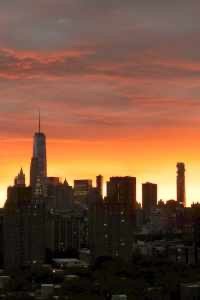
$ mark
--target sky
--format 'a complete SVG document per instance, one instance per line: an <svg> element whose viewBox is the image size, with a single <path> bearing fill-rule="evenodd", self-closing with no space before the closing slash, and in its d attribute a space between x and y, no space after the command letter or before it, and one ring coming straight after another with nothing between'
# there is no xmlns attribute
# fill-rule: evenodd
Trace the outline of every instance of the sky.
<svg viewBox="0 0 200 300"><path fill-rule="evenodd" d="M137 176L137 200L141 201L141 183L147 181L158 183L159 199L169 200L176 197L176 162L183 161L186 165L186 181L187 205L200 200L200 29L200 2L195 0L175 0L171 1L153 0L72 0L0 0L0 167L0 206L5 202L7 185L13 185L13 178L23 166L29 183L29 169L32 152L32 137L37 128L37 112L40 107L42 118L42 130L47 134L48 150L48 174L66 178L71 185L74 179L83 178L93 178L100 173L107 179L111 176Z"/></svg>

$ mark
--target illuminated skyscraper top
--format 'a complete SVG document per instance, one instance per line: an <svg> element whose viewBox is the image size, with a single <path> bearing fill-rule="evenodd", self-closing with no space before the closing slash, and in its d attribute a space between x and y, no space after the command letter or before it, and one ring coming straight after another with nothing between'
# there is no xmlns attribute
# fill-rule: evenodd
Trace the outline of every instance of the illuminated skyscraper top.
<svg viewBox="0 0 200 300"><path fill-rule="evenodd" d="M38 184L42 186L42 190L45 184L47 176L47 169L46 148L46 139L45 134L41 132L41 122L40 113L39 111L38 126L38 132L36 132L34 136L33 151L33 155L31 163L30 176L30 184L34 190L36 189Z"/></svg>

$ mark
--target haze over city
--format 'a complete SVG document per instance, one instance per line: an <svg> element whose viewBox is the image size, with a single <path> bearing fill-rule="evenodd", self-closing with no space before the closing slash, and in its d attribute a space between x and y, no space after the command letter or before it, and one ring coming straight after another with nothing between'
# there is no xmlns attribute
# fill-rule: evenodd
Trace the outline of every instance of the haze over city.
<svg viewBox="0 0 200 300"><path fill-rule="evenodd" d="M199 77L200 71L199 34L200 24L199 19L200 3L196 1L127 1L94 1L69 0L49 1L12 0L14 1L0 1L0 97L1 101L0 124L0 137L1 141L0 156L1 173L0 178L0 204L5 204L7 186L13 184L13 178L22 166L29 179L29 170L32 153L32 137L37 128L37 112L40 107L42 116L42 129L47 137L48 175L56 175L67 179L71 185L76 178L94 178L100 173L107 179L111 176L137 176L137 200L141 201L141 182L150 181L158 184L158 199L176 199L176 162L183 161L186 166L186 193L188 205L200 199L199 177L200 165L200 100Z"/></svg>

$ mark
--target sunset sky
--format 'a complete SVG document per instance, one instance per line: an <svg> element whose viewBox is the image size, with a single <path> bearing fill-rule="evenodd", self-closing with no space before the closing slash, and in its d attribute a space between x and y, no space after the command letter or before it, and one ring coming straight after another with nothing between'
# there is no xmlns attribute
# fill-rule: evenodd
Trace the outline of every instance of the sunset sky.
<svg viewBox="0 0 200 300"><path fill-rule="evenodd" d="M112 175L128 175L137 177L138 201L141 201L141 182L148 181L159 183L159 198L166 200L176 197L176 162L183 161L186 165L186 180L187 204L200 200L200 1L189 0L137 0L0 0L0 167L0 206L5 202L7 185L13 184L13 178L23 166L29 183L29 167L32 154L32 137L37 127L37 111L40 106L42 117L42 129L46 133L48 142L48 174L66 178L71 185L76 178L93 178L100 173L107 179Z"/></svg>

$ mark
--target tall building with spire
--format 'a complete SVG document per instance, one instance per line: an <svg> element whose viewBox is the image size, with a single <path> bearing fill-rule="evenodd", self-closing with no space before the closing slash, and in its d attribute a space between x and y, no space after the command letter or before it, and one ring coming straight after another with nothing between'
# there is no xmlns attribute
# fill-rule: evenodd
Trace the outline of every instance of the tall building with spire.
<svg viewBox="0 0 200 300"><path fill-rule="evenodd" d="M34 195L35 194L44 194L45 190L46 181L47 175L47 169L46 148L46 138L45 134L41 132L41 120L40 113L39 111L38 126L38 132L36 132L34 136L33 149L33 156L31 161L30 176L30 184L33 190Z"/></svg>
<svg viewBox="0 0 200 300"><path fill-rule="evenodd" d="M185 207L186 205L186 201L185 184L185 164L183 163L177 163L177 202Z"/></svg>

